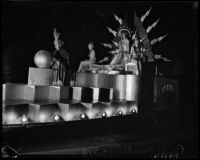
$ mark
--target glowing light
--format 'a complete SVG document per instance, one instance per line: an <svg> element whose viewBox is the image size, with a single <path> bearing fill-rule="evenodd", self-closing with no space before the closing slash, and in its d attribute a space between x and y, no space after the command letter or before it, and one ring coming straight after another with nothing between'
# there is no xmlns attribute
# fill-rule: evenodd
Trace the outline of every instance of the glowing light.
<svg viewBox="0 0 200 160"><path fill-rule="evenodd" d="M131 111L131 114L135 114L136 112L137 111L133 108Z"/></svg>
<svg viewBox="0 0 200 160"><path fill-rule="evenodd" d="M94 116L94 112L90 111L88 112L87 113L87 114L89 118L93 118Z"/></svg>
<svg viewBox="0 0 200 160"><path fill-rule="evenodd" d="M23 115L21 119L22 123L24 123L28 122L28 118L25 116L27 115Z"/></svg>
<svg viewBox="0 0 200 160"><path fill-rule="evenodd" d="M127 111L127 106L123 106L125 107L121 107L120 110L123 112L121 113L126 113Z"/></svg>
<svg viewBox="0 0 200 160"><path fill-rule="evenodd" d="M138 105L136 104L132 104L134 105L131 105L127 111L127 114L134 114L138 113Z"/></svg>
<svg viewBox="0 0 200 160"><path fill-rule="evenodd" d="M81 114L80 119L81 117L81 120L89 119L86 114Z"/></svg>
<svg viewBox="0 0 200 160"><path fill-rule="evenodd" d="M55 122L56 121L59 121L60 119L60 117L56 114L54 117Z"/></svg>
<svg viewBox="0 0 200 160"><path fill-rule="evenodd" d="M72 113L66 113L68 114L64 114L63 117L65 121L71 121L73 119L75 112L74 114Z"/></svg>
<svg viewBox="0 0 200 160"><path fill-rule="evenodd" d="M12 112L6 115L7 123L10 124L15 124L17 119L17 115L14 113Z"/></svg>
<svg viewBox="0 0 200 160"><path fill-rule="evenodd" d="M45 122L47 118L47 115L43 113L42 112L39 116L39 121L41 122Z"/></svg>
<svg viewBox="0 0 200 160"><path fill-rule="evenodd" d="M118 115L123 115L123 113L121 109L118 113Z"/></svg>
<svg viewBox="0 0 200 160"><path fill-rule="evenodd" d="M106 108L105 111L107 115L107 117L113 116L114 110L114 108Z"/></svg>
<svg viewBox="0 0 200 160"><path fill-rule="evenodd" d="M87 116L91 119L96 118L98 117L99 111L98 109L93 109L91 110L90 110L86 112Z"/></svg>
<svg viewBox="0 0 200 160"><path fill-rule="evenodd" d="M82 113L81 118L85 118L85 114L83 114Z"/></svg>
<svg viewBox="0 0 200 160"><path fill-rule="evenodd" d="M106 112L103 112L102 114L102 118L108 117L107 116Z"/></svg>

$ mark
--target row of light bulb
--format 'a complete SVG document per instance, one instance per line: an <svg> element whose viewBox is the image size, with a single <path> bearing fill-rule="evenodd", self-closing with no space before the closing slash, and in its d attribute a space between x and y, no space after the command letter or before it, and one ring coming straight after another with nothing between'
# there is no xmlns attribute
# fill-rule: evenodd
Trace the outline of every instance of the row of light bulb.
<svg viewBox="0 0 200 160"><path fill-rule="evenodd" d="M81 114L80 117L82 119L88 119L90 118L86 115L88 114L83 113L85 114ZM136 114L137 113L136 109L133 108L129 113L126 114ZM121 116L124 115L123 111L121 110L119 110L117 114L117 116ZM106 112L104 112L106 111L102 112L102 118L104 118L108 117Z"/></svg>
<svg viewBox="0 0 200 160"><path fill-rule="evenodd" d="M133 114L137 113L136 109L133 108L129 113L122 113L124 112L120 109L117 114L117 116L120 116L128 114ZM21 123L24 124L28 123L29 121L28 117L24 114L20 119ZM64 121L62 117L60 115L56 114L53 117L54 122L62 121L62 120ZM84 114L80 114L80 119L82 120L89 119L88 115L85 112ZM41 114L39 119L41 123L42 122L45 122L46 117L44 116L46 115ZM15 117L17 116L13 116L11 113L11 115L7 115L9 116L8 118L10 122L15 121ZM103 111L101 116L102 118L106 118L109 117L109 116L106 111Z"/></svg>

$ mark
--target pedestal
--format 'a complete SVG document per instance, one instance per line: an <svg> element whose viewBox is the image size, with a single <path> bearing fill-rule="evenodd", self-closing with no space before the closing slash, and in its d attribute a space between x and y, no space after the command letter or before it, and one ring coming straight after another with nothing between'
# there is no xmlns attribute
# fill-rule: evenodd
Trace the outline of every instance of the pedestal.
<svg viewBox="0 0 200 160"><path fill-rule="evenodd" d="M29 67L29 71L28 82L29 85L34 85L45 86L49 86L53 85L53 69L36 68L31 67Z"/></svg>

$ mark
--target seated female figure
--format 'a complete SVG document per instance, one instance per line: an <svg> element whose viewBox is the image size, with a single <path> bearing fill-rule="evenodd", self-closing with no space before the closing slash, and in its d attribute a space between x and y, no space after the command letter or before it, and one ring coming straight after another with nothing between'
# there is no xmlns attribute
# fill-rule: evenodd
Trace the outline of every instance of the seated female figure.
<svg viewBox="0 0 200 160"><path fill-rule="evenodd" d="M91 68L91 64L94 64L96 61L95 53L94 49L94 45L93 42L90 42L88 45L89 53L88 58L89 56L89 59L84 61L81 61L79 67L78 72L83 72Z"/></svg>

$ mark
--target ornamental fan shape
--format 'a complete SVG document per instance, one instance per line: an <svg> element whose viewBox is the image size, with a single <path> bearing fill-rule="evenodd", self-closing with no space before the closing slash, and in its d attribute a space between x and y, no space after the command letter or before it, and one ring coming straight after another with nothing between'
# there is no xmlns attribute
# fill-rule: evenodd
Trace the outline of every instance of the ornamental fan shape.
<svg viewBox="0 0 200 160"><path fill-rule="evenodd" d="M160 19L160 18L150 25L145 29L143 26L143 24L144 20L148 17L151 11L152 7L150 7L150 9L143 15L139 18L136 13L135 11L134 16L134 27L130 28L132 27L128 26L126 21L116 15L115 13L113 14L115 19L119 24L119 25L118 29L114 30L107 26L108 31L114 36L112 43L101 43L103 46L110 49L109 53L110 53L114 54L118 52L118 42L120 41L120 37L118 36L122 33L120 32L126 32L128 36L131 41L130 40L131 45L136 38L140 40L141 45L143 46L143 50L146 51L146 55L148 59L148 61L151 61L153 59L152 46L156 43L161 41L165 38L167 34L164 35L157 38L155 38L151 40L148 37L148 35L153 28L155 28L158 23Z"/></svg>

